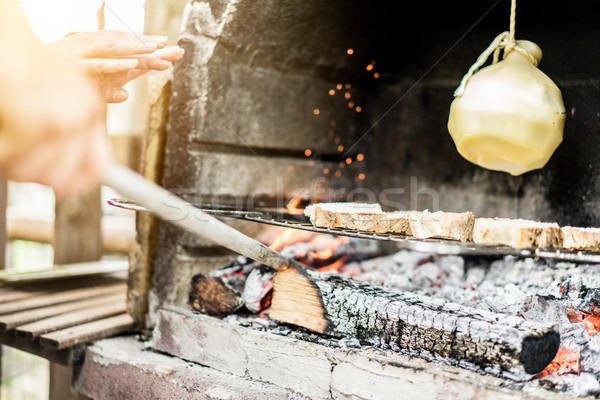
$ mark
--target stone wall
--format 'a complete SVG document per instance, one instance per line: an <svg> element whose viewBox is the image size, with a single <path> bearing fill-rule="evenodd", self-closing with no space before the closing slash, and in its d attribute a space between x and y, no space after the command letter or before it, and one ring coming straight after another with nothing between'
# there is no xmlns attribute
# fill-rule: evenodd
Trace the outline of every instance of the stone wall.
<svg viewBox="0 0 600 400"><path fill-rule="evenodd" d="M323 198L378 201L387 208L469 210L480 216L522 217L582 226L600 226L600 154L597 150L600 124L600 66L597 18L600 8L597 2L586 1L584 6L568 6L561 2L532 1L518 4L517 37L538 42L545 54L539 67L561 86L568 111L564 141L545 168L517 177L482 169L460 158L445 127L452 94L465 72L496 35L508 28L509 1L427 3L412 1L393 2L288 0L194 0L186 5L180 42L186 51L184 59L175 66L163 185L199 203L228 204L243 208L264 204L280 204L298 194L314 200L320 192ZM206 241L194 238L165 223L161 225L152 301L152 316L164 304L185 305L188 279L196 273L221 265L228 253ZM234 227L260 239L264 227L237 221ZM364 154L362 163L355 157Z"/></svg>

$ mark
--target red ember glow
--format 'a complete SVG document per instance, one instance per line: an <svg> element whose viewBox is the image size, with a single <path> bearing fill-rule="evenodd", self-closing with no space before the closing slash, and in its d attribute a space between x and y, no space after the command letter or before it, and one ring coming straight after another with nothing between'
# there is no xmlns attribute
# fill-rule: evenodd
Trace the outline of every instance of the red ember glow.
<svg viewBox="0 0 600 400"><path fill-rule="evenodd" d="M588 313L577 310L569 310L567 313L568 317L571 322L580 322L584 323L588 335L592 336L598 333L600 329L600 308L591 305L592 309L592 313Z"/></svg>
<svg viewBox="0 0 600 400"><path fill-rule="evenodd" d="M561 344L556 356L550 364L541 372L536 375L540 378L543 378L551 374L561 375L570 373L574 373L578 374L580 371L579 357L580 359L580 351Z"/></svg>
<svg viewBox="0 0 600 400"><path fill-rule="evenodd" d="M314 232L287 229L277 236L273 242L269 247L276 250L280 250L286 246L288 251L293 252L293 257L302 263L324 271L337 270L347 262L348 254L346 251L336 252L336 249L341 245L349 243L349 238L343 236L335 237Z"/></svg>

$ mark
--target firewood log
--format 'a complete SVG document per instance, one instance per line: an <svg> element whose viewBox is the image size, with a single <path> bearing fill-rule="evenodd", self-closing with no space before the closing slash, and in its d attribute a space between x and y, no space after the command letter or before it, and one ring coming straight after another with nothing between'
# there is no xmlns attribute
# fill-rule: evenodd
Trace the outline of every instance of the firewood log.
<svg viewBox="0 0 600 400"><path fill-rule="evenodd" d="M189 297L189 302L194 310L211 315L227 315L236 311L244 305L241 292L235 288L226 280L220 277L212 277L201 274L197 274L192 279Z"/></svg>
<svg viewBox="0 0 600 400"><path fill-rule="evenodd" d="M493 313L464 306L438 299L382 288L337 275L331 275L290 267L278 271L274 277L274 289L270 317L275 320L292 324L335 337L353 336L364 342L383 348L388 348L396 351L405 350L411 353L429 353L455 360L464 360L483 367L494 365L515 374L533 374L539 372L551 362L558 350L560 339L555 326L550 324L539 324L514 316Z"/></svg>

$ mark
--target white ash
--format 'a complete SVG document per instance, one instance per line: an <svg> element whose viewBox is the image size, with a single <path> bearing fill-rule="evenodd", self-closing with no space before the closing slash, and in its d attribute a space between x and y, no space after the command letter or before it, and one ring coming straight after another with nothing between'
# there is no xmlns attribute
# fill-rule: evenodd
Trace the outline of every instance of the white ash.
<svg viewBox="0 0 600 400"><path fill-rule="evenodd" d="M578 375L574 374L554 375L549 375L543 379L544 384L553 387L556 391L566 392L572 395L579 396L586 396L595 395L600 392L600 384L594 374L583 372Z"/></svg>
<svg viewBox="0 0 600 400"><path fill-rule="evenodd" d="M247 309L250 311L255 313L261 311L263 307L262 304L263 300L272 289L273 287L273 277L274 271L270 268L261 265L261 266L252 270L246 279L243 291L242 298Z"/></svg>
<svg viewBox="0 0 600 400"><path fill-rule="evenodd" d="M580 350L581 374L551 375L543 380L546 384L576 395L600 394L600 335L590 336L581 322L570 322L566 311L576 309L588 312L592 310L591 304L600 308L600 266L507 257L490 262L484 258L465 258L453 256L436 256L405 251L401 251L392 256L378 258L345 266L341 271L360 280L369 281L385 287L422 294L489 311L504 313L539 322L558 323L562 343ZM485 372L506 377L506 372L488 368ZM474 370L482 370L462 361L459 366ZM437 361L452 363L446 359Z"/></svg>
<svg viewBox="0 0 600 400"><path fill-rule="evenodd" d="M406 251L402 251L393 255L357 262L348 263L341 267L340 273L386 287L444 299L448 301L484 310L518 316L532 321L558 323L562 342L581 350L581 374L549 375L540 382L571 394L584 395L600 393L600 335L589 336L583 323L570 322L567 316L567 309L585 310L592 300L584 296L600 286L600 266L507 257L497 260L452 256L440 256ZM334 339L282 324L252 321L258 318L235 315L226 318L244 326L335 347L346 347L377 345L377 343L362 343L354 337ZM402 349L391 349L398 352L452 365L457 365L470 370L520 380L524 378L507 376L507 372L492 366L485 369L464 361L459 362L435 355L413 354ZM595 293L600 304L600 288Z"/></svg>

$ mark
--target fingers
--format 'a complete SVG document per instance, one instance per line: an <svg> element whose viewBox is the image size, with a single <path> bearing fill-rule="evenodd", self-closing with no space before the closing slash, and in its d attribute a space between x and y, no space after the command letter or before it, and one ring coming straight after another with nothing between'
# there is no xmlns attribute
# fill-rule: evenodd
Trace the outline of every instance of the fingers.
<svg viewBox="0 0 600 400"><path fill-rule="evenodd" d="M101 88L101 96L105 103L119 103L123 102L127 100L129 95L127 91L121 87L115 86L105 86Z"/></svg>
<svg viewBox="0 0 600 400"><path fill-rule="evenodd" d="M104 30L99 31L85 32L80 32L57 41L55 45L61 47L73 56L81 58L108 58L138 54L148 54L165 47L167 42L167 38L159 36L143 35L127 32Z"/></svg>
<svg viewBox="0 0 600 400"><path fill-rule="evenodd" d="M164 61L173 62L180 60L184 54L184 49L178 46L168 46L161 49L156 50L153 54L157 56Z"/></svg>
<svg viewBox="0 0 600 400"><path fill-rule="evenodd" d="M171 63L160 58L156 53L144 55L134 56L137 60L138 64L137 68L147 70L155 70L162 71L167 69L170 67Z"/></svg>
<svg viewBox="0 0 600 400"><path fill-rule="evenodd" d="M184 54L184 50L177 46L170 46L160 49L150 54L136 55L127 56L128 59L137 59L138 63L137 68L141 69L162 71L168 69L171 65L171 63L180 60Z"/></svg>
<svg viewBox="0 0 600 400"><path fill-rule="evenodd" d="M183 57L184 53L183 49L177 46L169 46L158 50L150 54L137 56L138 64L137 68L151 70L166 70L171 64L171 63L179 60Z"/></svg>
<svg viewBox="0 0 600 400"><path fill-rule="evenodd" d="M130 56L126 59L121 58L117 59L91 59L79 60L80 65L84 67L88 74L92 75L97 85L100 89L103 100L108 103L119 103L125 101L128 97L127 92L121 86L151 70L163 71L170 67L172 61L177 61L183 57L183 49L176 46L172 46L159 50L151 54Z"/></svg>
<svg viewBox="0 0 600 400"><path fill-rule="evenodd" d="M100 59L95 58L91 59L83 59L76 61L87 73L92 75L107 74L112 74L127 71L136 68L139 63L137 59Z"/></svg>

